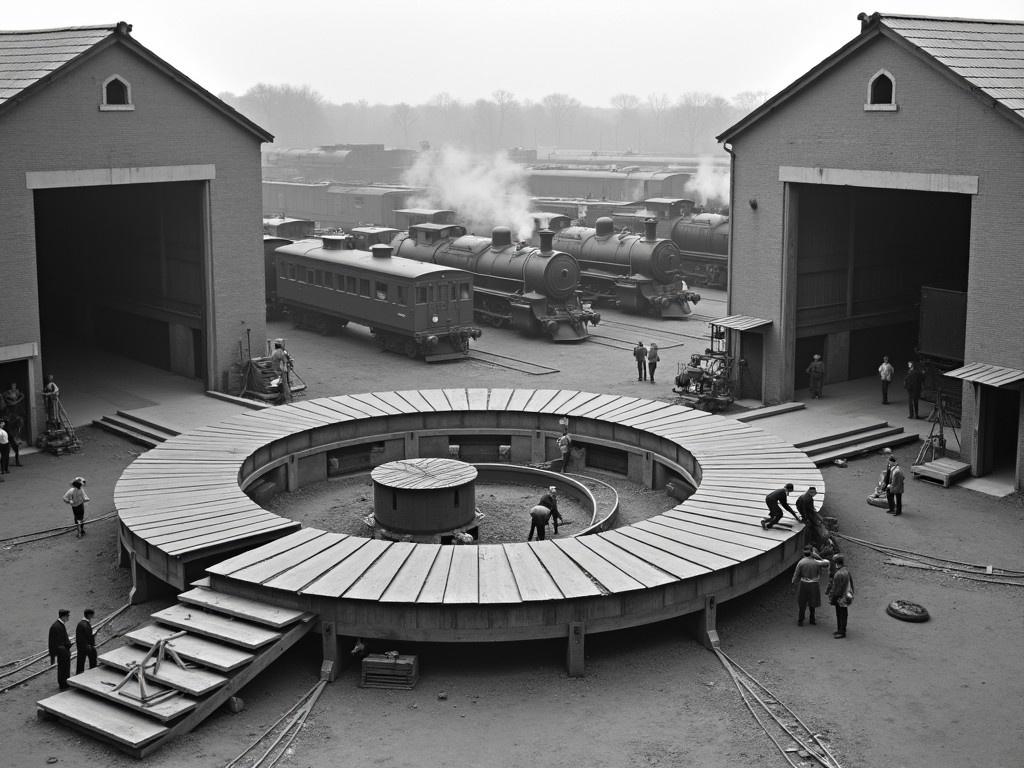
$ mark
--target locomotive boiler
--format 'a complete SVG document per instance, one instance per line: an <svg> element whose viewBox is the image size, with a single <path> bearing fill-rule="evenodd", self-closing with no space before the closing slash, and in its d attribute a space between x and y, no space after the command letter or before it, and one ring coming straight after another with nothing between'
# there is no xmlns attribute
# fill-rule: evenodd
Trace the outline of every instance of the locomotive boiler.
<svg viewBox="0 0 1024 768"><path fill-rule="evenodd" d="M612 218L603 217L597 220L595 228L569 227L554 233L553 245L574 256L581 266L581 285L588 296L614 303L627 312L665 318L683 318L692 313L692 305L700 301L700 295L690 290L680 276L682 267L679 249L671 240L656 237L657 223L655 219L646 219L644 235L616 233Z"/></svg>
<svg viewBox="0 0 1024 768"><path fill-rule="evenodd" d="M498 327L510 327L524 334L545 336L556 342L582 341L588 337L587 324L597 325L600 315L582 304L577 293L580 272L578 262L569 254L552 249L552 232L542 233L540 247L519 243L513 244L508 227L495 227L490 238L466 234L463 226L424 223L411 226L408 232L399 234L392 243L399 256L461 269L474 274L474 309L477 320Z"/></svg>
<svg viewBox="0 0 1024 768"><path fill-rule="evenodd" d="M728 273L727 269L729 246L729 217L724 214L696 212L693 200L681 198L654 198L643 201L641 208L633 211L621 211L613 214L614 225L640 231L649 217L657 220L657 236L671 240L678 247L682 264L680 269L683 278L690 284L725 289L727 285Z"/></svg>

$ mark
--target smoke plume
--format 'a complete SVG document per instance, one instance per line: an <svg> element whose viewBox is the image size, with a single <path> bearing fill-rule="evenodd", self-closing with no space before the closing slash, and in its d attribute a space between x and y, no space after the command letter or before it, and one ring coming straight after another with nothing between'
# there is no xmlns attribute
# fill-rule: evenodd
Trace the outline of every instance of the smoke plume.
<svg viewBox="0 0 1024 768"><path fill-rule="evenodd" d="M730 197L729 183L730 179L728 171L714 165L709 158L701 158L697 171L688 181L685 186L685 192L693 197L696 203L707 206L707 205L718 206L728 204Z"/></svg>
<svg viewBox="0 0 1024 768"><path fill-rule="evenodd" d="M412 198L406 203L408 207L451 209L458 213L457 220L471 231L481 235L489 236L491 229L498 225L508 226L516 239L527 240L532 234L533 227L523 167L510 161L504 151L488 156L474 154L451 147L445 147L440 150L423 152L402 179L407 185L427 188L423 195Z"/></svg>

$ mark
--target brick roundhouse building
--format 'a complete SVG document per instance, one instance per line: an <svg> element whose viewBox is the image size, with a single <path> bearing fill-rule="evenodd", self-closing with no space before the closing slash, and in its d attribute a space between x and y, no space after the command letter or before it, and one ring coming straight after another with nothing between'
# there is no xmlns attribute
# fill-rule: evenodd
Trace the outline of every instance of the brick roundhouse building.
<svg viewBox="0 0 1024 768"><path fill-rule="evenodd" d="M221 389L248 329L257 340L265 336L261 217L261 144L272 136L134 40L128 24L0 33L0 194L4 214L0 219L0 379L5 389L12 380L33 397L27 436L40 431L40 397L47 360L61 354L86 354L94 345L205 382L208 388Z"/></svg>
<svg viewBox="0 0 1024 768"><path fill-rule="evenodd" d="M808 385L804 371L814 353L823 355L829 383L873 375L884 353L901 369L928 351L927 337L945 346L945 391L962 412L962 457L975 476L1010 470L1019 490L1024 478L1024 314L1020 309L1024 277L1024 22L951 19L861 14L861 34L718 137L732 154L732 217L729 312L744 321L732 332L733 349L745 360L744 395L775 403L791 399L795 390ZM927 314L932 294L955 297L939 311Z"/></svg>

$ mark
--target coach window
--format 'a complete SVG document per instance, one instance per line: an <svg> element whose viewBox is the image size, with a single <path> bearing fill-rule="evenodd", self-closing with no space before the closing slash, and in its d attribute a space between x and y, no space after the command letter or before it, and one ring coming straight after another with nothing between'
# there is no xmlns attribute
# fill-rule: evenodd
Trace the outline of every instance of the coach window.
<svg viewBox="0 0 1024 768"><path fill-rule="evenodd" d="M366 297L370 297L370 281L367 279L359 279L359 295Z"/></svg>
<svg viewBox="0 0 1024 768"><path fill-rule="evenodd" d="M355 294L357 293L357 282L355 276L348 276L346 279L346 290L348 293Z"/></svg>
<svg viewBox="0 0 1024 768"><path fill-rule="evenodd" d="M306 275L305 282L311 284L315 284L315 274L313 270L306 269Z"/></svg>
<svg viewBox="0 0 1024 768"><path fill-rule="evenodd" d="M459 283L459 294L461 299L469 299L471 295L470 287L468 283Z"/></svg>
<svg viewBox="0 0 1024 768"><path fill-rule="evenodd" d="M437 300L441 302L447 302L449 298L449 286L446 284L440 284L437 286L438 290L438 296Z"/></svg>
<svg viewBox="0 0 1024 768"><path fill-rule="evenodd" d="M296 265L292 264L288 264L287 268L288 272L288 278L291 280L297 280L297 269Z"/></svg>
<svg viewBox="0 0 1024 768"><path fill-rule="evenodd" d="M427 303L427 291L425 286L416 286L416 304L423 304Z"/></svg>
<svg viewBox="0 0 1024 768"><path fill-rule="evenodd" d="M396 287L396 303L403 306L407 306L406 287L400 285Z"/></svg>
<svg viewBox="0 0 1024 768"><path fill-rule="evenodd" d="M319 286L324 286L324 274L322 270L315 270L315 284Z"/></svg>
<svg viewBox="0 0 1024 768"><path fill-rule="evenodd" d="M896 89L895 79L889 71L882 69L875 73L868 82L867 97L867 102L864 106L864 111L896 111L898 107L895 97Z"/></svg>
<svg viewBox="0 0 1024 768"><path fill-rule="evenodd" d="M344 276L340 274L335 274L335 282L336 290L342 292L344 291Z"/></svg>
<svg viewBox="0 0 1024 768"><path fill-rule="evenodd" d="M387 284L382 282L377 281L375 284L375 298L378 300L387 301Z"/></svg>
<svg viewBox="0 0 1024 768"><path fill-rule="evenodd" d="M100 111L134 111L131 95L131 87L129 82L119 75L112 75L103 82L101 92L101 102L99 106Z"/></svg>

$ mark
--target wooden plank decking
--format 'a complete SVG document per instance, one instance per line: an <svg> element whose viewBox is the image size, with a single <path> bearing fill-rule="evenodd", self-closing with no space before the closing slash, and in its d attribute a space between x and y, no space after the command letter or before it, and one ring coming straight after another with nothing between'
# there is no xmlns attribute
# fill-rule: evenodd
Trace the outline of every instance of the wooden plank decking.
<svg viewBox="0 0 1024 768"><path fill-rule="evenodd" d="M692 409L634 397L563 390L455 389L389 392L328 398L244 413L194 433L175 437L143 455L125 471L114 494L123 524L143 541L172 557L193 556L255 534L273 534L273 540L207 568L212 579L256 600L264 588L309 599L369 602L395 606L514 606L632 594L714 574L768 556L780 558L780 547L800 535L803 526L791 520L791 529L761 530L765 495L791 481L800 493L808 485L817 486L819 505L826 498L823 476L806 454L754 426ZM534 415L548 424L561 415L608 427L601 434L643 434L642 452L654 438L685 449L699 466L699 488L687 501L674 506L667 497L665 514L641 523L574 539L462 547L384 542L311 529L295 529L295 523L261 509L239 489L242 462L274 441L295 440L313 429L370 418L385 420L411 414L467 414Z"/></svg>

